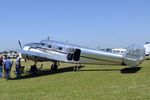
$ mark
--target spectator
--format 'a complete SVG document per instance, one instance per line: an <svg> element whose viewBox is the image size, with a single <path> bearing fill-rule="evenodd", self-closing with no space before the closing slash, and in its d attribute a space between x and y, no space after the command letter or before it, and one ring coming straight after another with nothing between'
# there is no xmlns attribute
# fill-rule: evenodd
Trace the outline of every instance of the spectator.
<svg viewBox="0 0 150 100"><path fill-rule="evenodd" d="M0 60L0 78L2 78L3 65L3 57L1 55Z"/></svg>
<svg viewBox="0 0 150 100"><path fill-rule="evenodd" d="M7 80L10 78L10 73L12 65L12 60L11 62L10 58L6 58L4 63L5 69L6 76L5 74L5 76Z"/></svg>
<svg viewBox="0 0 150 100"><path fill-rule="evenodd" d="M19 56L16 60L16 73L17 77L21 76L20 68L21 66L21 58Z"/></svg>

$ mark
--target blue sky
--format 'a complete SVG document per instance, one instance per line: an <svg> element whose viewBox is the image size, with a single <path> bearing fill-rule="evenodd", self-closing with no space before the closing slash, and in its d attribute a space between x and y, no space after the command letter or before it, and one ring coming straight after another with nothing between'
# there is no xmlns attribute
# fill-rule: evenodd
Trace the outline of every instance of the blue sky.
<svg viewBox="0 0 150 100"><path fill-rule="evenodd" d="M18 40L21 40L22 44L30 42L37 42L48 37L48 36L52 39L60 41L68 41L72 43L89 47L95 48L98 46L103 48L108 47L126 47L132 44L142 44L150 40L150 0L0 0L0 50L11 49L15 49L19 48L18 44Z"/></svg>

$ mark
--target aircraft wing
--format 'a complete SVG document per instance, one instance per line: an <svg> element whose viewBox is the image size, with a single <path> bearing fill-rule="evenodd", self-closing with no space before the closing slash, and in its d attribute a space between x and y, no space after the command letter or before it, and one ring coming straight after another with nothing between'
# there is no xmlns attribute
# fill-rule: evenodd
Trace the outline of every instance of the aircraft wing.
<svg viewBox="0 0 150 100"><path fill-rule="evenodd" d="M41 52L43 51L39 52L29 51L22 50L17 51L22 54L20 55L25 59L33 60L34 58L34 61L42 61L40 62L45 61L54 61L63 62L67 62L66 55L61 53L55 52L47 53L49 52ZM33 59L30 59L31 58Z"/></svg>

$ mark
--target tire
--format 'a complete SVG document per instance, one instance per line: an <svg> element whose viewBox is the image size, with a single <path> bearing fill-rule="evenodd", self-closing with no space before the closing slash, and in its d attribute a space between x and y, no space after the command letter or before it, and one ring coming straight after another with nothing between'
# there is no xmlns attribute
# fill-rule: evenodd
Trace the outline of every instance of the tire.
<svg viewBox="0 0 150 100"><path fill-rule="evenodd" d="M58 66L59 65L53 64L51 66L51 70L57 70Z"/></svg>

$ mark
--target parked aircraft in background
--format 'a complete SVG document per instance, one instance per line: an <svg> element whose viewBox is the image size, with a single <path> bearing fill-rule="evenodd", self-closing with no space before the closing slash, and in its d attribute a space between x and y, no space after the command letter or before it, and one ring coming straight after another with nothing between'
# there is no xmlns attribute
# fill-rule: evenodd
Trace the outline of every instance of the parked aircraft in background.
<svg viewBox="0 0 150 100"><path fill-rule="evenodd" d="M146 59L150 59L150 42L146 42L144 45L145 51Z"/></svg>
<svg viewBox="0 0 150 100"><path fill-rule="evenodd" d="M97 50L109 52L120 54L124 54L126 50L125 48L104 48L106 49L102 48L104 49L98 48L97 49Z"/></svg>
<svg viewBox="0 0 150 100"><path fill-rule="evenodd" d="M0 55L9 57L11 59L16 59L19 54L18 54L16 50L6 50L2 52L0 52Z"/></svg>
<svg viewBox="0 0 150 100"><path fill-rule="evenodd" d="M112 51L114 53L124 54L126 50L127 49L121 48L113 48Z"/></svg>
<svg viewBox="0 0 150 100"><path fill-rule="evenodd" d="M144 45L145 49L145 53L147 57L148 56L150 55L150 42L146 42Z"/></svg>
<svg viewBox="0 0 150 100"><path fill-rule="evenodd" d="M125 48L108 48L102 49L98 48L98 50L102 50L103 51L115 53L124 54L127 49ZM150 59L150 42L147 42L144 44L145 52L146 59Z"/></svg>
<svg viewBox="0 0 150 100"><path fill-rule="evenodd" d="M101 51L99 50L93 49L86 47L79 46L67 43L55 41L53 40L43 40L37 43L30 43L26 44L22 47L20 42L19 40L19 44L21 48L19 51L24 59L32 60L33 61L37 62L50 61L54 63L51 65L51 69L55 71L58 67L58 63L61 62L67 63L82 64L103 64L110 65L108 64L123 65L121 64L125 65L135 67L139 65L143 60L145 56L145 50L143 46L133 45L128 48L125 52L124 54L118 54L110 52Z"/></svg>

